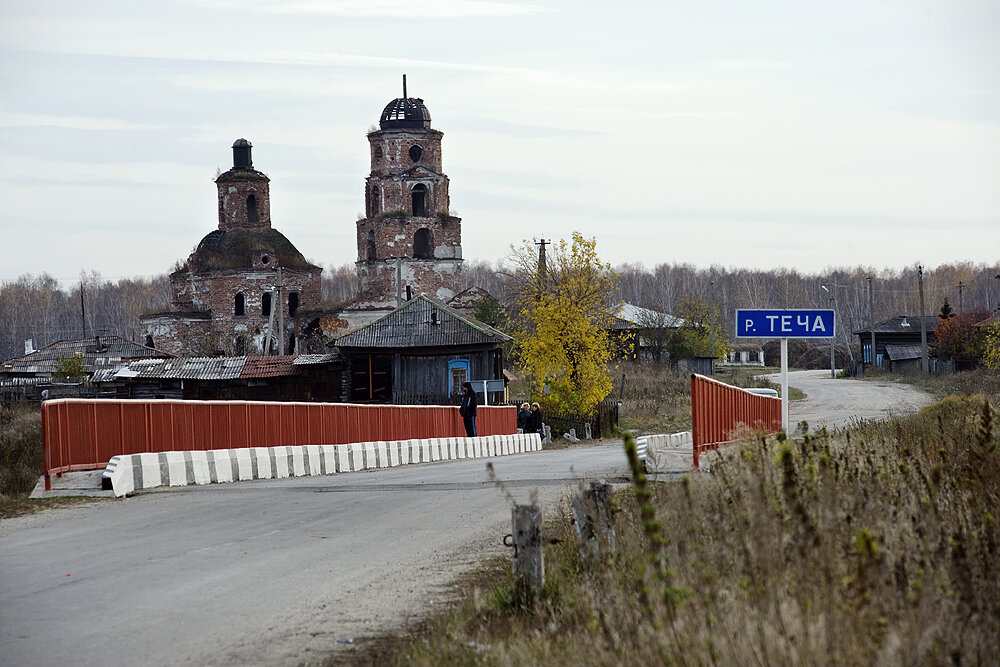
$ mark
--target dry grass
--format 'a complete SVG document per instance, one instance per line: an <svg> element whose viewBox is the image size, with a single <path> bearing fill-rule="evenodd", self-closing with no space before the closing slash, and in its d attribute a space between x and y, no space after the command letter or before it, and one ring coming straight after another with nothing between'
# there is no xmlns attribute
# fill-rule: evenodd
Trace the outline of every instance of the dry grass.
<svg viewBox="0 0 1000 667"><path fill-rule="evenodd" d="M546 593L532 610L516 609L510 602L511 583L506 568L492 570L456 610L422 627L422 636L394 653L395 664L572 665L673 664L775 665L844 664L991 664L1000 652L1000 533L996 515L1000 506L1000 439L994 412L982 397L952 397L905 420L865 424L834 440L822 434L793 441L766 437L726 452L711 473L672 484L655 484L650 501L639 507L642 485L617 497L618 552L604 563L582 561L566 511L547 530L563 541L548 548Z"/></svg>
<svg viewBox="0 0 1000 667"><path fill-rule="evenodd" d="M38 406L19 403L10 406L0 407L0 497L14 498L26 495L33 489L43 468L43 453L40 411Z"/></svg>
<svg viewBox="0 0 1000 667"><path fill-rule="evenodd" d="M622 373L626 374L625 390L620 415L620 428L637 434L668 433L691 430L690 373L674 369L664 364L621 364L611 371L618 387ZM760 368L727 367L719 370L713 379L743 388L756 387L776 387L771 383L756 376L773 370ZM794 392L790 392L790 398L796 398ZM799 391L799 397L805 396Z"/></svg>

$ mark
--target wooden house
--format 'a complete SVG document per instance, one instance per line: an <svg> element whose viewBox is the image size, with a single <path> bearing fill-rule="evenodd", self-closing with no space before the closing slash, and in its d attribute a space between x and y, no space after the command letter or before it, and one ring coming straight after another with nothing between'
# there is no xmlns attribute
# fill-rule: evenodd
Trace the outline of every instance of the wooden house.
<svg viewBox="0 0 1000 667"><path fill-rule="evenodd" d="M484 381L491 404L504 395L503 344L511 340L510 336L425 294L421 294L376 321L336 339L332 344L340 350L350 379L343 401L409 404L453 404L458 402L463 381L472 381L481 393Z"/></svg>

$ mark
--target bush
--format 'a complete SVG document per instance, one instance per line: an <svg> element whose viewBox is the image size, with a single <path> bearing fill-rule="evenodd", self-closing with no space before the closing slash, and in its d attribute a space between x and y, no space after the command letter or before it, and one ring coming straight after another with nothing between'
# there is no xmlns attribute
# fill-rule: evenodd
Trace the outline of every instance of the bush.
<svg viewBox="0 0 1000 667"><path fill-rule="evenodd" d="M15 404L7 407L0 407L0 495L10 497L22 496L30 493L34 488L44 467L40 412L40 408L26 404Z"/></svg>

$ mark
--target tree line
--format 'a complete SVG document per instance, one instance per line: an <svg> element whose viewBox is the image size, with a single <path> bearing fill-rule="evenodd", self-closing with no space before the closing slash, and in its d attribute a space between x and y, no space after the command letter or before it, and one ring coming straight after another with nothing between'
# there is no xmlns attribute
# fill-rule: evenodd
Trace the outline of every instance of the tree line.
<svg viewBox="0 0 1000 667"><path fill-rule="evenodd" d="M736 308L836 308L838 317L838 341L848 342L853 332L866 330L871 324L868 289L871 285L875 323L900 315L919 316L917 267L879 269L863 266L834 268L815 273L716 266L701 268L685 263L666 263L651 267L631 263L614 267L618 279L609 299L614 302L625 301L641 307L672 314L682 308L686 300L696 299L712 305L718 314L718 323L725 331L732 332ZM77 282L64 286L49 274L23 275L15 280L0 283L0 359L23 355L24 341L31 338L36 349L61 340L113 334L141 342L145 334L139 323L143 314L169 309L170 298L168 275L110 280L93 271L82 274ZM924 269L925 314L935 315L946 300L957 313L996 310L1000 302L1000 263L989 265L964 262ZM492 294L511 312L516 308L517 273L514 259L497 262L467 260L463 268L464 287L479 286ZM328 303L345 303L356 295L357 282L354 264L325 268L323 276L323 300Z"/></svg>

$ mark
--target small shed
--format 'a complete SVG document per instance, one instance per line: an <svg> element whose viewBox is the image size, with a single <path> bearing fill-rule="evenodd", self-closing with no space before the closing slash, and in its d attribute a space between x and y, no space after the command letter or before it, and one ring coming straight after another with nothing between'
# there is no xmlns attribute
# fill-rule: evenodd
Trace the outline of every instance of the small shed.
<svg viewBox="0 0 1000 667"><path fill-rule="evenodd" d="M353 402L374 402L406 404L453 404L458 402L463 382L470 381L481 386L483 381L500 381L489 383L489 403L503 399L503 345L512 339L508 335L425 294L421 294L370 324L333 341L343 356L350 379L342 400Z"/></svg>

